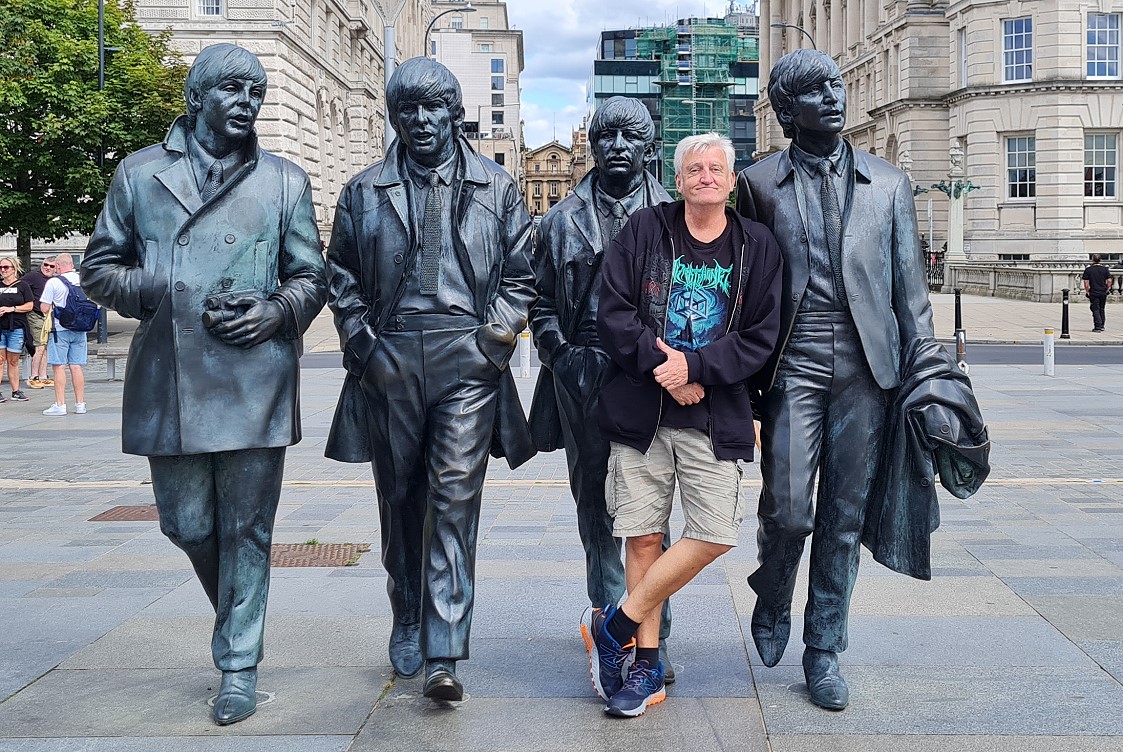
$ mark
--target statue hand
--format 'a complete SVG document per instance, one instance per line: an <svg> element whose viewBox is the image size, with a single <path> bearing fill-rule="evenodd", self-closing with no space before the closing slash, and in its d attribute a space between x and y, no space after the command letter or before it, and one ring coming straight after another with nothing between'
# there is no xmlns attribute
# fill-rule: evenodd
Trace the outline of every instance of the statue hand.
<svg viewBox="0 0 1123 752"><path fill-rule="evenodd" d="M248 306L246 312L229 321L223 321L209 330L229 344L245 348L252 347L268 340L283 326L285 319L284 307L279 301L263 299L246 295L228 300L227 306L233 308Z"/></svg>

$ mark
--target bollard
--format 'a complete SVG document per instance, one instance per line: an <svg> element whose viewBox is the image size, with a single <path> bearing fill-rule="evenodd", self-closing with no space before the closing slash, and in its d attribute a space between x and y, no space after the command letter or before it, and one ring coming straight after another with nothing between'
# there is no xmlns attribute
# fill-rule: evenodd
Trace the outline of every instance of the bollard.
<svg viewBox="0 0 1123 752"><path fill-rule="evenodd" d="M107 309L104 307L100 307L99 316L97 326L97 333L96 340L98 344L105 344L108 342Z"/></svg>
<svg viewBox="0 0 1123 752"><path fill-rule="evenodd" d="M1062 315L1060 339L1070 339L1069 320L1070 294L1069 288L1062 288Z"/></svg>
<svg viewBox="0 0 1123 752"><path fill-rule="evenodd" d="M520 353L520 368L522 377L527 378L531 377L531 347L530 332L525 329L520 335L520 343L519 347Z"/></svg>
<svg viewBox="0 0 1123 752"><path fill-rule="evenodd" d="M967 362L966 349L966 334L962 322L961 291L958 287L954 289L955 301L955 329L956 351L956 362L961 371L966 374L969 373L969 366Z"/></svg>
<svg viewBox="0 0 1123 752"><path fill-rule="evenodd" d="M1044 329L1044 375L1051 377L1055 375L1054 340L1054 331L1051 327Z"/></svg>

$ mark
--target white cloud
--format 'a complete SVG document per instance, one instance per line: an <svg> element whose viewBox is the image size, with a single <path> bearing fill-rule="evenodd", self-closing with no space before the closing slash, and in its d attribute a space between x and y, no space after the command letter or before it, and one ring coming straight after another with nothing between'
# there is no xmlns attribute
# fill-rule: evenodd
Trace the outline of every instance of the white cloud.
<svg viewBox="0 0 1123 752"><path fill-rule="evenodd" d="M571 132L586 114L585 88L591 73L601 31L668 24L680 18L695 16L724 16L728 8L728 2L693 0L506 0L510 24L524 32L525 69L521 77L523 113L527 146L534 148L549 142L555 132L553 124L556 115L558 141L568 144Z"/></svg>

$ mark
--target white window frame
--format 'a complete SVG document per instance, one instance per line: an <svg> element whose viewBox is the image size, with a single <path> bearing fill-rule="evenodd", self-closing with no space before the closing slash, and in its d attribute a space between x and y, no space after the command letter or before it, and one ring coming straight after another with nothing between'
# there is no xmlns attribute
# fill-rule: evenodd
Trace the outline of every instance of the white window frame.
<svg viewBox="0 0 1123 752"><path fill-rule="evenodd" d="M1086 75L1088 79L1103 79L1116 80L1120 78L1121 36L1121 16L1117 13L1088 13L1085 41L1086 65ZM1093 70L1103 68L1103 72Z"/></svg>
<svg viewBox="0 0 1123 752"><path fill-rule="evenodd" d="M450 20L450 28L456 30L463 29L464 24L464 20L463 16L455 15Z"/></svg>
<svg viewBox="0 0 1123 752"><path fill-rule="evenodd" d="M485 30L489 29L489 18L486 16L481 16L479 20L479 27L481 30Z"/></svg>
<svg viewBox="0 0 1123 752"><path fill-rule="evenodd" d="M492 43L480 43L478 51L482 53L491 53L493 49Z"/></svg>
<svg viewBox="0 0 1123 752"><path fill-rule="evenodd" d="M224 0L196 0L195 5L196 15L201 18L220 18L224 16Z"/></svg>
<svg viewBox="0 0 1123 752"><path fill-rule="evenodd" d="M1007 200L1022 201L1034 201L1036 197L1036 139L1034 134L1016 134L1005 137L1005 196Z"/></svg>
<svg viewBox="0 0 1123 752"><path fill-rule="evenodd" d="M1002 47L1003 51L1002 68L1004 83L1019 83L1033 81L1033 16L1022 16L1017 18L1003 19L1002 24Z"/></svg>
<svg viewBox="0 0 1123 752"><path fill-rule="evenodd" d="M1084 138L1084 198L1113 201L1118 199L1118 185L1119 137L1117 132L1086 132ZM1102 174L1097 177L1096 170L1102 170Z"/></svg>

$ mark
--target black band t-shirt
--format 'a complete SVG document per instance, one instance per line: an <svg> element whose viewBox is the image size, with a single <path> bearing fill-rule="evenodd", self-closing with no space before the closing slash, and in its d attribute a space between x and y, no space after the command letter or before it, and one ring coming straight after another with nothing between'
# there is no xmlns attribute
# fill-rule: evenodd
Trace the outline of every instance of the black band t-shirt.
<svg viewBox="0 0 1123 752"><path fill-rule="evenodd" d="M10 286L0 282L0 307L19 306L34 301L29 284L21 279L17 279ZM0 331L12 331L25 328L26 323L26 312L14 313L0 314Z"/></svg>
<svg viewBox="0 0 1123 752"><path fill-rule="evenodd" d="M675 223L674 238L676 257L673 264L671 287L668 298L664 341L672 348L682 351L698 351L723 335L728 327L734 285L733 268L735 237L734 222L729 221L721 235L707 243L700 242L689 233L684 216L679 215ZM664 409L660 425L671 428L692 428L708 433L710 409L708 395L695 405L682 406L668 394L664 398Z"/></svg>

